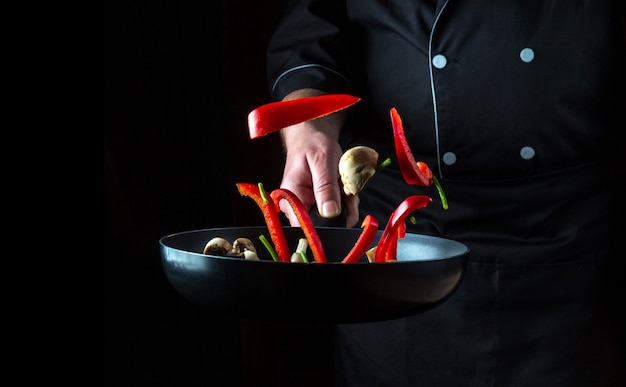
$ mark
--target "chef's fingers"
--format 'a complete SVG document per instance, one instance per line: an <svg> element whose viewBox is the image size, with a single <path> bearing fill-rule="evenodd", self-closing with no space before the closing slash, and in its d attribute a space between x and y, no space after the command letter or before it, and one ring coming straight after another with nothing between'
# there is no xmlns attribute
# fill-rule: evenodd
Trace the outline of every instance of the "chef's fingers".
<svg viewBox="0 0 626 387"><path fill-rule="evenodd" d="M318 212L322 218L333 218L341 214L341 203L342 193L339 180L338 163L342 153L340 146L336 143L329 143L326 148L326 152L315 154L316 157L308 160L312 179L312 187Z"/></svg>
<svg viewBox="0 0 626 387"><path fill-rule="evenodd" d="M341 212L341 190L339 180L338 164L343 152L337 140L341 129L342 115L334 114L317 119L290 126L281 131L284 149L286 150L286 161L281 186L290 190L299 197L308 211L315 205L321 217L326 218L332 218L338 216ZM285 208L285 213L292 224L297 223L297 219L293 219L293 212Z"/></svg>

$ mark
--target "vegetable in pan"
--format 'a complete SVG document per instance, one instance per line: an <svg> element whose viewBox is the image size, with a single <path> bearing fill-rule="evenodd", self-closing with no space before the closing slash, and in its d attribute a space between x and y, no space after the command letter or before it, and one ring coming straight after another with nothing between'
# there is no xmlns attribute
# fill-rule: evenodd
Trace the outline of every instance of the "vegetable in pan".
<svg viewBox="0 0 626 387"><path fill-rule="evenodd" d="M203 254L224 256L237 257L252 260L259 260L255 246L250 239L241 237L236 239L232 244L226 239L219 237L214 237L204 246Z"/></svg>
<svg viewBox="0 0 626 387"><path fill-rule="evenodd" d="M289 190L282 188L275 189L267 196L262 184L242 183L236 183L240 195L252 198L262 211L273 245L261 234L260 239L275 261L288 262L309 262L305 252L310 248L315 263L326 263L326 257L321 241L306 209L297 196ZM304 121L319 118L346 108L358 102L359 98L343 94L333 94L271 103L253 110L248 117L250 137L254 139ZM378 231L379 221L370 215L366 215L361 226L363 230L353 247L341 263L357 263L365 254L370 262L384 262L395 261L398 239L404 238L406 231L406 218L414 212L428 205L433 200L428 195L412 195L401 202L391 215L376 246L372 246ZM378 165L378 154L374 149L364 146L357 146L345 152L341 157L338 168L345 195L356 195L375 174L390 163L390 158ZM399 113L395 108L390 108L390 114L394 137L396 155L403 178L407 184L421 186L436 185L444 210L449 207L441 186L426 163L420 161L416 161L408 145ZM299 241L295 252L290 253L279 216L279 204L280 200L287 200L297 217L304 235ZM237 256L244 256L245 251L257 251L252 247L243 246L236 249L221 238L215 238L205 246L205 254L226 255L233 256L233 251L237 251Z"/></svg>

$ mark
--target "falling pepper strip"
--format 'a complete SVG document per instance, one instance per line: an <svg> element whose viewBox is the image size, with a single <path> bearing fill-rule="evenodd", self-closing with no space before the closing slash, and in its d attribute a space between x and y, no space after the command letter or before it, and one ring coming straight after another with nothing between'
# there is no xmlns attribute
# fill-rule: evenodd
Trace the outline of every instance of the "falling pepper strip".
<svg viewBox="0 0 626 387"><path fill-rule="evenodd" d="M290 253L289 249L280 220L278 211L273 201L269 200L264 200L258 185L247 183L237 183L236 185L239 192L242 196L249 196L254 200L262 211L271 239L274 244L279 261L290 262Z"/></svg>
<svg viewBox="0 0 626 387"><path fill-rule="evenodd" d="M411 195L399 204L397 208L393 211L383 232L379 241L375 256L375 262L385 262L397 259L396 251L399 235L405 236L406 229L404 224L406 217L413 212L428 205L433 199L424 195Z"/></svg>
<svg viewBox="0 0 626 387"><path fill-rule="evenodd" d="M261 137L289 126L302 122L322 117L349 107L358 102L361 98L346 94L329 94L311 97L307 97L291 100L274 102L263 105L250 112L248 116L248 121L249 135L251 139Z"/></svg>
<svg viewBox="0 0 626 387"><path fill-rule="evenodd" d="M401 118L396 108L390 108L390 114L394 136L394 140L397 158L402 175L407 184L425 186L430 186L433 182L433 176L432 172L426 163L422 162L416 162L407 141L404 130Z"/></svg>
<svg viewBox="0 0 626 387"><path fill-rule="evenodd" d="M285 199L291 206L299 222L301 228L304 233L314 257L314 260L319 263L326 263L326 256L321 241L306 209L302 203L295 194L288 190L283 188L279 188L272 191L270 195L273 201L275 208L279 208L279 204L280 200Z"/></svg>
<svg viewBox="0 0 626 387"><path fill-rule="evenodd" d="M342 261L342 263L353 263L358 262L363 255L365 255L370 246L377 234L379 223L377 219L370 215L367 215L364 219L361 226L363 230L352 249L350 251Z"/></svg>
<svg viewBox="0 0 626 387"><path fill-rule="evenodd" d="M396 260L397 254L397 240L402 239L404 239L406 235L406 222L403 221L398 223L397 232L396 231L397 238L398 239L389 245L389 249L386 253L385 261L386 260Z"/></svg>

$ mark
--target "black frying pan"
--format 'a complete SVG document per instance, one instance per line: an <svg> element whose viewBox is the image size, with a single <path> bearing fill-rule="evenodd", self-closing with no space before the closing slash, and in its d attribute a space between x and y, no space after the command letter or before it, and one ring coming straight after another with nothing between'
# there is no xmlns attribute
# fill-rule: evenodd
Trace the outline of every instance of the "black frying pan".
<svg viewBox="0 0 626 387"><path fill-rule="evenodd" d="M402 317L425 311L444 301L455 289L461 280L469 250L464 244L448 239L408 233L398 244L398 262L370 263L364 257L360 263L348 264L340 263L360 235L361 229L317 227L327 257L328 263L297 263L273 262L258 238L260 234L270 237L266 227L241 227L187 231L163 237L160 241L162 263L167 278L176 291L190 302L211 308L239 318L285 321L348 323L385 320ZM231 241L239 237L246 237L255 242L260 261L253 261L236 258L202 255L206 243L216 235ZM303 233L299 227L284 227L287 240L294 250Z"/></svg>

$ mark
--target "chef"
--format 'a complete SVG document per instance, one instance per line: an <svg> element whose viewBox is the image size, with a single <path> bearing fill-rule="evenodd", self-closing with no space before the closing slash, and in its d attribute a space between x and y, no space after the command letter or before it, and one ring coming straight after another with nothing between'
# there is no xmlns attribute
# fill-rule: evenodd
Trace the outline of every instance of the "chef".
<svg viewBox="0 0 626 387"><path fill-rule="evenodd" d="M625 176L623 135L626 128L626 58L623 1L453 0L437 1L279 0L279 19L268 49L268 85L275 101L329 93L349 93L362 99L347 111L285 128L280 132L287 154L281 187L291 190L324 218L342 218L348 227L357 227L366 214L374 215L383 228L391 212L404 198L416 194L433 195L433 203L415 213L416 224L408 223L407 231L454 239L465 243L471 250L465 275L458 289L448 300L427 312L397 320L336 326L335 339L335 377L337 385L364 386L616 386L623 382L614 312L625 303L616 297L616 268L625 257L616 251L618 229L613 224L623 216L621 179ZM372 178L358 196L349 200L342 196L336 167L343 151L357 145L367 145L395 162ZM445 211L432 187L408 186L402 179L395 157L389 110L394 106L401 116L414 157L427 163L441 182L450 207ZM282 208L293 226L298 222L287 207Z"/></svg>

